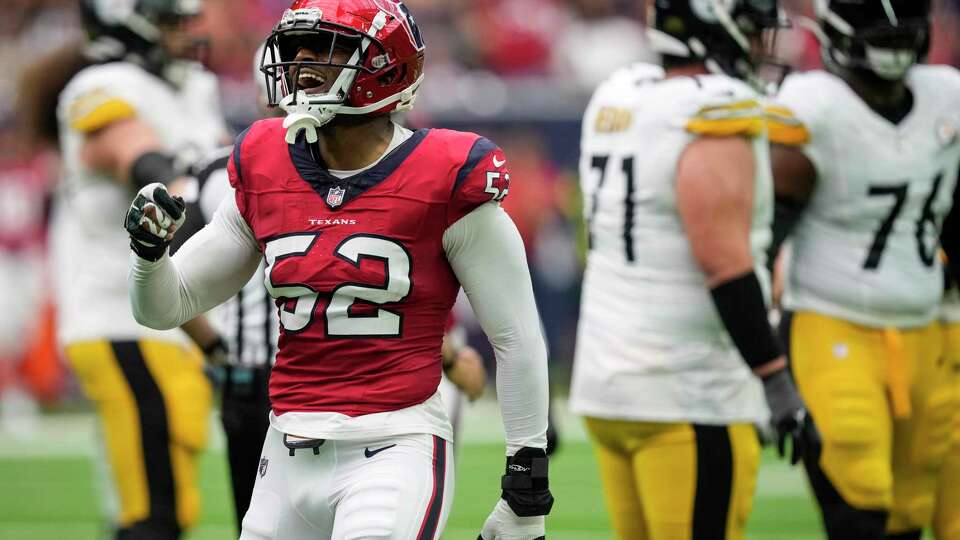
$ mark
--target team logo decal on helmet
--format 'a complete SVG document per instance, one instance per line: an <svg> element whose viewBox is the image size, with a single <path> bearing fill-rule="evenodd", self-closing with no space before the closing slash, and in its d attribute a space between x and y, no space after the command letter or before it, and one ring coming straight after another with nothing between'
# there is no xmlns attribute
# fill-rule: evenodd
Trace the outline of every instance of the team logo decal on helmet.
<svg viewBox="0 0 960 540"><path fill-rule="evenodd" d="M910 68L926 56L930 42L930 0L815 0L815 10L817 22L814 28L821 43L821 51L826 64L856 71L864 71L886 80L901 80Z"/></svg>
<svg viewBox="0 0 960 540"><path fill-rule="evenodd" d="M776 0L656 0L652 8L652 27L648 29L650 41L655 50L666 57L702 60L711 72L722 73L742 79L758 87L764 87L768 84L760 78L757 72L761 65L775 65L771 51L758 55L754 42L761 41L765 33L775 35L775 30L786 25L786 19ZM775 43L772 38L765 43L771 50Z"/></svg>
<svg viewBox="0 0 960 540"><path fill-rule="evenodd" d="M266 42L261 67L266 83L269 103L282 108L287 114L285 121L287 141L292 144L302 131L310 142L317 142L317 130L339 115L378 115L411 109L423 78L424 44L419 28L408 8L398 0L296 0L284 14Z"/></svg>

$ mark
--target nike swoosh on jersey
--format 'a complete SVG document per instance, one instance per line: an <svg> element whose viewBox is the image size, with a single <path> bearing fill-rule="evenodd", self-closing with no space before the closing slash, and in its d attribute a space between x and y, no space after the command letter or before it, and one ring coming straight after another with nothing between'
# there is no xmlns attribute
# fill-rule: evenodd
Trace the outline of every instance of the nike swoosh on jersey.
<svg viewBox="0 0 960 540"><path fill-rule="evenodd" d="M493 163L496 168L500 168L501 167L506 163L506 159L499 161L494 155L493 159Z"/></svg>
<svg viewBox="0 0 960 540"><path fill-rule="evenodd" d="M383 451L396 446L396 444L392 444L372 451L368 448L365 448L364 453L366 458L370 458Z"/></svg>

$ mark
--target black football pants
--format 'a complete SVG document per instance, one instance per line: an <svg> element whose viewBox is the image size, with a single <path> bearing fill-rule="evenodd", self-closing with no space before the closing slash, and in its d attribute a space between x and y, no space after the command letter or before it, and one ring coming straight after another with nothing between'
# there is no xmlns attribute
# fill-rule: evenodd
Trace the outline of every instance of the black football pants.
<svg viewBox="0 0 960 540"><path fill-rule="evenodd" d="M221 418L227 440L227 447L238 537L243 518L249 506L259 465L263 443L269 424L268 416L270 409L268 390L269 368L243 368L227 366L225 370L225 379L223 388Z"/></svg>

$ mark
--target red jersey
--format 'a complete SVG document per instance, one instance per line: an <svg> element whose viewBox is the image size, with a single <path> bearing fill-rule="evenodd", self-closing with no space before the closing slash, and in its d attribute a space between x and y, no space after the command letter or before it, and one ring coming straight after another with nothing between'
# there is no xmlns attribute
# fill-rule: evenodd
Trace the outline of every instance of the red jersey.
<svg viewBox="0 0 960 540"><path fill-rule="evenodd" d="M281 325L278 356L270 380L270 395L275 415L291 412L335 412L353 416L396 410L422 403L435 393L441 376L441 345L447 319L460 286L446 258L442 240L446 228L480 205L505 198L510 183L504 155L493 143L475 134L436 129L418 131L371 168L343 180L333 176L314 158L302 135L294 146L285 143L281 118L257 122L238 138L228 169L240 211L256 238L267 260L266 284L279 309Z"/></svg>
<svg viewBox="0 0 960 540"><path fill-rule="evenodd" d="M0 251L16 252L40 248L45 239L46 230L45 202L48 192L50 165L48 156L39 155L24 159L16 159L0 162Z"/></svg>

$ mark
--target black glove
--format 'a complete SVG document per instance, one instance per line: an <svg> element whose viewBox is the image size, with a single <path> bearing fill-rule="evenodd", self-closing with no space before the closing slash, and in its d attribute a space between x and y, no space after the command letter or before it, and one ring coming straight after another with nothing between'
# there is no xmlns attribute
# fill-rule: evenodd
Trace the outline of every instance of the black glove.
<svg viewBox="0 0 960 540"><path fill-rule="evenodd" d="M226 364L229 354L229 349L227 344L221 336L217 336L217 338L212 342L201 348L202 351L208 364L217 366Z"/></svg>
<svg viewBox="0 0 960 540"><path fill-rule="evenodd" d="M527 517L548 515L552 507L554 500L549 490L548 471L548 458L544 450L540 449L524 447L513 456L507 458L506 465L506 473L501 479L502 497L518 517Z"/></svg>
<svg viewBox="0 0 960 540"><path fill-rule="evenodd" d="M790 463L795 464L805 456L815 456L819 453L821 437L800 396L788 371L784 369L763 379L763 385L767 403L771 412L771 423L776 434L778 452L781 457L786 456L786 442L789 438L791 445Z"/></svg>
<svg viewBox="0 0 960 540"><path fill-rule="evenodd" d="M154 183L141 188L127 212L125 219L125 227L131 238L131 249L142 258L149 261L157 261L164 255L176 231L185 221L185 204L183 198L170 195L163 183Z"/></svg>

